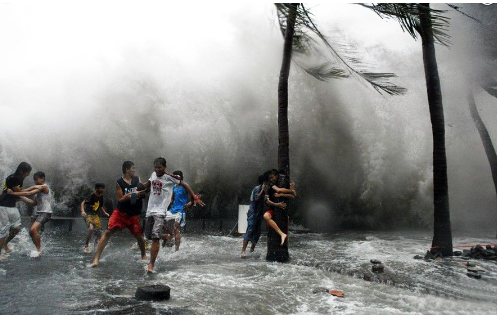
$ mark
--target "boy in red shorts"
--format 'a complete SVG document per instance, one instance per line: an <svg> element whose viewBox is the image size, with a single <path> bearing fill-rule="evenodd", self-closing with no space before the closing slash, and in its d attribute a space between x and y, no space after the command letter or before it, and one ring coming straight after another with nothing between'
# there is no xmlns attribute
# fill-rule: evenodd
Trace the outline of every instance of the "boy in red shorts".
<svg viewBox="0 0 497 315"><path fill-rule="evenodd" d="M133 162L129 161L125 161L122 166L123 176L116 181L117 207L113 212L109 220L108 226L103 236L99 242L96 254L92 262L92 267L96 267L99 263L100 256L110 237L117 231L127 228L136 239L141 252L142 260L146 260L145 242L140 224L139 218L142 208L142 200L145 192L139 180L138 176L134 176L136 170Z"/></svg>
<svg viewBox="0 0 497 315"><path fill-rule="evenodd" d="M263 217L268 225L276 231L280 235L281 239L281 246L283 246L285 241L287 237L287 234L281 231L281 230L273 219L274 215L274 209L277 207L282 209L286 209L286 204L284 201L278 202L278 197L282 197L287 198L294 199L297 194L294 189L281 188L275 185L278 180L279 174L277 170L274 169L270 171L267 179L269 183L266 193L266 205L268 205L271 210L266 211ZM291 185L294 186L294 184Z"/></svg>

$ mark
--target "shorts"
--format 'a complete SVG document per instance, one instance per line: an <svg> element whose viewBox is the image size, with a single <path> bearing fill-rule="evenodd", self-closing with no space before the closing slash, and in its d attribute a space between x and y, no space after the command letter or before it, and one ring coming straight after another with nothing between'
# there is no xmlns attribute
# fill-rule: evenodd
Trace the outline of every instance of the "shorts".
<svg viewBox="0 0 497 315"><path fill-rule="evenodd" d="M137 237L142 235L142 231L139 219L139 215L135 215L131 216L125 213L115 209L112 214L109 220L107 229L112 230L116 229L120 230L128 228L131 234Z"/></svg>
<svg viewBox="0 0 497 315"><path fill-rule="evenodd" d="M52 213L40 212L36 213L36 211L31 217L31 223L37 222L41 224L41 226L45 226L43 225L49 220L51 219Z"/></svg>
<svg viewBox="0 0 497 315"><path fill-rule="evenodd" d="M90 224L93 224L94 228L97 229L102 229L101 220L100 222L100 217L97 215L87 215L85 219L85 221L88 227L90 227Z"/></svg>
<svg viewBox="0 0 497 315"><path fill-rule="evenodd" d="M180 227L185 227L186 225L186 212L183 212L182 214L182 218L180 222Z"/></svg>
<svg viewBox="0 0 497 315"><path fill-rule="evenodd" d="M169 211L167 211L166 214L166 222L173 221L178 223L180 227L182 227L186 226L186 213L184 212L178 212L174 213L174 214Z"/></svg>
<svg viewBox="0 0 497 315"><path fill-rule="evenodd" d="M8 237L11 228L16 228L21 226L21 219L20 214L18 208L14 207L6 207L0 206L0 238L2 239Z"/></svg>
<svg viewBox="0 0 497 315"><path fill-rule="evenodd" d="M166 218L164 216L158 215L154 215L147 217L147 218L145 230L145 235L147 239L152 240L156 240L160 239L162 234L163 234L165 222L166 222Z"/></svg>
<svg viewBox="0 0 497 315"><path fill-rule="evenodd" d="M270 215L272 216L270 217L274 219L274 210L269 210L264 213L268 213Z"/></svg>
<svg viewBox="0 0 497 315"><path fill-rule="evenodd" d="M171 211L167 211L166 214L166 218L165 216L166 221L174 220L176 222L180 223L182 220L182 214L181 212L171 213Z"/></svg>

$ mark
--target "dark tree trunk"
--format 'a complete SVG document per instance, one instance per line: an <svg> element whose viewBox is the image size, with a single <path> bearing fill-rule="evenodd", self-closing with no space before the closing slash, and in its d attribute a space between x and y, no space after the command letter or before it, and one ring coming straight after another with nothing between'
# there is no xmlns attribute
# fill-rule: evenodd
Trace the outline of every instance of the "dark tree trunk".
<svg viewBox="0 0 497 315"><path fill-rule="evenodd" d="M290 70L294 31L298 4L290 4L286 25L286 30L284 40L283 58L280 72L278 88L278 132L279 136L278 157L278 168L286 174L280 174L280 182L276 184L280 187L284 187L289 188L290 163L289 162L289 138L288 115L288 81ZM289 260L288 243L286 240L283 246L280 245L281 240L279 235L272 228L268 228L268 245L266 259L272 261L285 262ZM288 235L288 214L287 209L275 208L273 221L274 220L280 229Z"/></svg>
<svg viewBox="0 0 497 315"><path fill-rule="evenodd" d="M488 131L480 116L477 108L475 102L471 88L469 88L467 98L470 110L471 116L473 120L478 131L488 159L490 166L495 189L497 197L497 155Z"/></svg>
<svg viewBox="0 0 497 315"><path fill-rule="evenodd" d="M433 137L433 157L434 203L434 235L432 243L432 250L440 253L444 256L450 256L453 254L449 204L448 189L447 166L445 143L445 132L442 96L435 51L432 25L429 14L429 4L420 4L420 9L425 11L427 14L421 16L420 21L424 67Z"/></svg>
<svg viewBox="0 0 497 315"><path fill-rule="evenodd" d="M289 173L289 138L288 115L288 80L290 71L291 61L294 30L298 4L290 4L290 9L287 20L284 42L283 58L280 72L278 88L278 133L279 137L278 156L278 169L285 169Z"/></svg>

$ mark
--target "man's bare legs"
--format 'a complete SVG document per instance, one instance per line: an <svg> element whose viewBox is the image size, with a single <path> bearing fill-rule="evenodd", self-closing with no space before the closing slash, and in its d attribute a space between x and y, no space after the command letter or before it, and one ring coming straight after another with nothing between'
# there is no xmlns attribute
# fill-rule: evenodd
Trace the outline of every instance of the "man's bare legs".
<svg viewBox="0 0 497 315"><path fill-rule="evenodd" d="M251 253L254 252L255 248L257 243L252 242L250 250Z"/></svg>
<svg viewBox="0 0 497 315"><path fill-rule="evenodd" d="M144 238L142 234L135 236L136 240L137 240L138 246L141 252L141 256L142 260L146 260L147 259L145 246L145 242Z"/></svg>
<svg viewBox="0 0 497 315"><path fill-rule="evenodd" d="M94 232L95 236L94 245L96 247L98 246L98 242L99 242L102 236L102 233L100 229L95 229Z"/></svg>
<svg viewBox="0 0 497 315"><path fill-rule="evenodd" d="M147 272L150 273L152 273L154 268L154 266L159 250L159 239L153 239L150 253L150 261L149 263Z"/></svg>
<svg viewBox="0 0 497 315"><path fill-rule="evenodd" d="M90 240L94 230L94 225L91 223L90 223L86 234L85 243L84 253L88 253L90 252L89 245Z"/></svg>
<svg viewBox="0 0 497 315"><path fill-rule="evenodd" d="M107 244L107 243L109 239L115 232L115 230L112 230L106 229L103 236L100 240L98 244L97 250L94 258L92 262L91 266L94 267L98 266L100 257L102 252Z"/></svg>
<svg viewBox="0 0 497 315"><path fill-rule="evenodd" d="M8 247L8 243L20 232L21 226L17 226L19 227L11 228L10 230L8 238L6 240L4 245L5 253L11 253L12 251L13 250Z"/></svg>
<svg viewBox="0 0 497 315"><path fill-rule="evenodd" d="M180 223L179 222L175 222L174 225L174 230L175 244L175 251L179 251L180 244L181 240L180 225Z"/></svg>
<svg viewBox="0 0 497 315"><path fill-rule="evenodd" d="M5 256L1 255L1 251L5 244L6 238L2 238L1 240L0 238L0 260L2 260L6 258Z"/></svg>
<svg viewBox="0 0 497 315"><path fill-rule="evenodd" d="M248 242L250 241L244 239L243 242L242 247L242 251L240 256L241 258L245 258L246 256L246 247L248 246Z"/></svg>
<svg viewBox="0 0 497 315"><path fill-rule="evenodd" d="M281 239L281 246L283 245L287 237L287 234L283 233L278 226L274 220L273 221L271 215L267 212L266 212L263 217L271 228L272 228L280 235Z"/></svg>
<svg viewBox="0 0 497 315"><path fill-rule="evenodd" d="M38 252L41 253L41 238L39 232L39 230L41 226L40 222L33 222L33 224L31 225L29 233L34 244Z"/></svg>

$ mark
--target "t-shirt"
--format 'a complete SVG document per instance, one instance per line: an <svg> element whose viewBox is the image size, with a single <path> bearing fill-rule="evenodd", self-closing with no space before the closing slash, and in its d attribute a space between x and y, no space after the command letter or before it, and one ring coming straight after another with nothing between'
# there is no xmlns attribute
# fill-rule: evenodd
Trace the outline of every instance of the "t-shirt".
<svg viewBox="0 0 497 315"><path fill-rule="evenodd" d="M271 201L277 203L278 201L274 194L276 193L276 192L273 187L276 185L272 183L269 183L268 188L269 188L268 193L270 202Z"/></svg>
<svg viewBox="0 0 497 315"><path fill-rule="evenodd" d="M122 202L118 202L117 207L118 210L132 216L141 214L142 207L143 201L142 203L143 198L138 196L136 203L132 204L130 200L128 199ZM119 186L121 190L123 195L136 191L139 184L140 184L138 176L133 176L129 184L121 177L116 181Z"/></svg>
<svg viewBox="0 0 497 315"><path fill-rule="evenodd" d="M156 172L153 172L149 180L151 183L151 190L149 198L147 211L146 216L157 215L164 215L164 216L172 198L173 186L181 183L179 176L171 175L166 173L160 177L156 176Z"/></svg>
<svg viewBox="0 0 497 315"><path fill-rule="evenodd" d="M259 194L261 187L261 185L257 185L252 191L250 196L250 200L249 200L251 203L257 201L256 198L257 200L257 195Z"/></svg>
<svg viewBox="0 0 497 315"><path fill-rule="evenodd" d="M93 193L85 199L85 201L86 211L88 215L100 215L100 211L104 204L104 200L103 195L99 196L98 196L94 193Z"/></svg>
<svg viewBox="0 0 497 315"><path fill-rule="evenodd" d="M48 193L41 192L37 193L35 199L37 204L36 207L36 212L39 213L52 213L52 205L51 207L52 199L52 193L50 189Z"/></svg>
<svg viewBox="0 0 497 315"><path fill-rule="evenodd" d="M3 184L3 188L2 195L0 198L0 206L7 207L15 207L17 202L19 198L16 196L7 194L7 190L9 189L13 189L14 187L19 186L22 188L23 183L23 179L22 179L14 174L10 174L5 180Z"/></svg>
<svg viewBox="0 0 497 315"><path fill-rule="evenodd" d="M174 196L174 200L170 210L172 214L179 213L184 213L183 209L186 204L188 201L188 194L183 186L179 186L179 188L176 184L173 188Z"/></svg>
<svg viewBox="0 0 497 315"><path fill-rule="evenodd" d="M250 204L248 212L247 216L248 215L253 216L256 210L256 206L258 202L256 199L257 199L257 195L259 194L261 187L259 184L258 186L254 187L254 188L251 193L249 201L250 201Z"/></svg>

